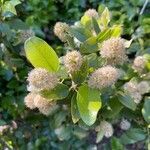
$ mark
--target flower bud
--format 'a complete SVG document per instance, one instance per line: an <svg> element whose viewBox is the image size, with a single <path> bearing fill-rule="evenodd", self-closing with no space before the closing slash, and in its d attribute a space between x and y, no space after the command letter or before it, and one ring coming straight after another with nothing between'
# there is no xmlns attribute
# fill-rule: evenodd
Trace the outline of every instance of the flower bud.
<svg viewBox="0 0 150 150"><path fill-rule="evenodd" d="M120 123L120 128L123 130L127 130L131 127L131 123L126 119L122 119L122 121Z"/></svg>
<svg viewBox="0 0 150 150"><path fill-rule="evenodd" d="M25 98L24 100L26 107L31 108L29 109L33 109L37 107L34 105L34 99L36 96L37 95L33 93L29 93Z"/></svg>
<svg viewBox="0 0 150 150"><path fill-rule="evenodd" d="M100 18L99 17L99 16L98 12L94 9L88 9L84 14L85 16L92 17L96 19Z"/></svg>

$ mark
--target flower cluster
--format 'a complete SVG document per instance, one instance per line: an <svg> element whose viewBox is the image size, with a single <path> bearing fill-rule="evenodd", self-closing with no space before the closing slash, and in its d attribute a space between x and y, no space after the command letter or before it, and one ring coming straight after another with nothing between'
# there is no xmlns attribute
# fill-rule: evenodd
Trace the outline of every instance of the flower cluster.
<svg viewBox="0 0 150 150"><path fill-rule="evenodd" d="M137 104L141 102L142 98L142 95L148 92L149 92L150 88L150 86L148 82L146 81L142 81L139 83L131 81L127 82L124 86L124 90L129 93L132 98L133 98L135 103L137 103Z"/></svg>
<svg viewBox="0 0 150 150"><path fill-rule="evenodd" d="M79 70L83 62L82 55L81 56L80 52L76 51L71 51L73 52L68 52L64 58L64 64L66 68L69 73L72 73Z"/></svg>
<svg viewBox="0 0 150 150"><path fill-rule="evenodd" d="M123 130L127 130L131 127L131 123L126 119L122 119L120 123L120 128Z"/></svg>
<svg viewBox="0 0 150 150"><path fill-rule="evenodd" d="M125 46L124 42L125 43L123 39L121 38L111 38L107 40L102 43L102 48L101 46L100 53L101 57L106 59L107 60L107 64L114 64L112 65L120 64L124 63L127 59L127 56L125 50Z"/></svg>
<svg viewBox="0 0 150 150"><path fill-rule="evenodd" d="M97 133L98 131L102 131L104 134L104 136L108 138L112 136L114 131L113 128L112 124L111 124L108 122L104 120L102 121L101 121L100 125L96 127L95 131L96 129Z"/></svg>
<svg viewBox="0 0 150 150"><path fill-rule="evenodd" d="M29 82L28 90L34 92L38 92L44 90L50 90L56 87L58 83L58 79L56 75L53 73L48 72L46 69L40 68L35 68L37 69L33 69L28 75L27 81Z"/></svg>
<svg viewBox="0 0 150 150"><path fill-rule="evenodd" d="M88 9L84 14L85 16L92 17L96 19L100 17L99 16L98 12L94 9Z"/></svg>
<svg viewBox="0 0 150 150"><path fill-rule="evenodd" d="M54 27L54 33L62 42L66 42L67 40L67 36L69 32L69 28L68 24L60 22L57 22Z"/></svg>
<svg viewBox="0 0 150 150"><path fill-rule="evenodd" d="M54 89L57 85L58 83L58 79L56 75L56 74L48 72L46 69L40 68L36 68L32 70L28 75L27 81L29 82L28 89L31 93L28 94L25 98L25 104L28 108L33 109L38 108L40 112L46 115L48 115L51 110L51 109L56 103L51 100L45 98L40 95L40 92L44 90L50 90Z"/></svg>
<svg viewBox="0 0 150 150"><path fill-rule="evenodd" d="M110 66L105 66L101 68L100 68L93 72L91 76L89 78L88 83L89 87L94 88L100 89L108 87L116 82L119 77L119 70L117 68Z"/></svg>
<svg viewBox="0 0 150 150"><path fill-rule="evenodd" d="M146 63L146 59L142 56L138 56L134 59L133 66L132 65L133 69L135 69L137 72L142 73L145 67Z"/></svg>
<svg viewBox="0 0 150 150"><path fill-rule="evenodd" d="M29 93L25 98L25 104L28 108L33 109L38 108L41 113L45 115L49 115L49 114L53 108L54 104L55 106L56 104L55 102L45 98L38 94L33 93Z"/></svg>

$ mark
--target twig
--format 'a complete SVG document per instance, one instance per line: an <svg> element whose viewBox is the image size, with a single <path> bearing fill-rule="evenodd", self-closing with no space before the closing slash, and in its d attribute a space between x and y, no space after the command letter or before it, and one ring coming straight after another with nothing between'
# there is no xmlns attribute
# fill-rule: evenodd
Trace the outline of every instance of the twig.
<svg viewBox="0 0 150 150"><path fill-rule="evenodd" d="M145 2L140 12L140 15L142 15L149 1L150 0L145 0Z"/></svg>

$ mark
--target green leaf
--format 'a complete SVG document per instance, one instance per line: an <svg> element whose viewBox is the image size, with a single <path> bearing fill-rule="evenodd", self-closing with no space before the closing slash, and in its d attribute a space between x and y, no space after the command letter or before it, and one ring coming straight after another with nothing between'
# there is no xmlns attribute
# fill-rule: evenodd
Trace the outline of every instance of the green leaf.
<svg viewBox="0 0 150 150"><path fill-rule="evenodd" d="M89 53L93 53L98 51L98 47L97 38L93 36L93 37L88 38L85 42L82 43L80 48L80 52L85 54Z"/></svg>
<svg viewBox="0 0 150 150"><path fill-rule="evenodd" d="M125 106L134 111L136 108L136 104L133 99L134 98L130 98L132 97L126 94L127 93L122 93L120 92L118 96L118 100Z"/></svg>
<svg viewBox="0 0 150 150"><path fill-rule="evenodd" d="M80 70L75 72L75 73L72 74L72 79L76 84L80 84L83 83L86 78L88 74L88 64L87 60L84 60L81 67L80 66Z"/></svg>
<svg viewBox="0 0 150 150"><path fill-rule="evenodd" d="M95 123L97 116L97 114L99 110L101 107L101 103L100 92L97 90L89 88L88 85L84 84L85 85L80 86L77 93L77 104L80 115L80 116L85 123L90 126L91 125Z"/></svg>
<svg viewBox="0 0 150 150"><path fill-rule="evenodd" d="M77 38L80 42L84 42L86 40L92 35L90 31L84 28L80 27L74 27L70 28L70 31L73 36Z"/></svg>
<svg viewBox="0 0 150 150"><path fill-rule="evenodd" d="M112 33L111 29L106 29L104 30L98 34L97 39L98 42L102 42L110 38L111 36L111 31Z"/></svg>
<svg viewBox="0 0 150 150"><path fill-rule="evenodd" d="M78 122L80 118L77 106L76 95L77 94L74 94L71 100L71 114L73 123L77 123Z"/></svg>
<svg viewBox="0 0 150 150"><path fill-rule="evenodd" d="M127 132L122 135L120 139L121 141L124 145L129 144L133 144L139 141L141 141L145 139L146 137L146 136L143 130L136 128L130 128Z"/></svg>
<svg viewBox="0 0 150 150"><path fill-rule="evenodd" d="M44 68L50 71L55 72L59 69L59 60L57 55L54 50L53 50L51 46L50 46L43 40L37 37L33 37L29 38L25 43L25 47L24 45L25 49L26 55L29 60L34 67L39 67Z"/></svg>
<svg viewBox="0 0 150 150"><path fill-rule="evenodd" d="M144 104L142 111L143 116L145 120L149 125L150 123L150 97L146 98L145 97Z"/></svg>
<svg viewBox="0 0 150 150"><path fill-rule="evenodd" d="M110 21L110 14L108 8L106 7L101 15L100 19L100 23L102 26L102 28L107 28L108 24Z"/></svg>
<svg viewBox="0 0 150 150"><path fill-rule="evenodd" d="M114 137L112 138L111 139L111 150L124 150L124 148L120 141L121 140L115 137Z"/></svg>
<svg viewBox="0 0 150 150"><path fill-rule="evenodd" d="M93 27L97 35L100 31L100 29L98 23L96 19L92 17L92 21Z"/></svg>
<svg viewBox="0 0 150 150"><path fill-rule="evenodd" d="M83 26L88 27L90 26L91 22L91 18L89 16L83 15L85 16L82 16L80 21Z"/></svg>
<svg viewBox="0 0 150 150"><path fill-rule="evenodd" d="M122 26L120 25L114 25L111 29L111 37L120 37L122 33Z"/></svg>
<svg viewBox="0 0 150 150"><path fill-rule="evenodd" d="M108 107L103 111L102 112L102 116L106 118L114 118L118 115L121 110L122 110L123 106L117 99L116 97L114 98L109 100L109 107Z"/></svg>
<svg viewBox="0 0 150 150"><path fill-rule="evenodd" d="M101 130L97 133L96 142L97 143L98 143L103 139L104 135L104 131L102 130Z"/></svg>
<svg viewBox="0 0 150 150"><path fill-rule="evenodd" d="M54 89L50 90L43 90L41 93L42 96L50 100L58 100L63 99L67 97L69 93L69 89L68 86L67 86L63 84L61 84L57 85Z"/></svg>

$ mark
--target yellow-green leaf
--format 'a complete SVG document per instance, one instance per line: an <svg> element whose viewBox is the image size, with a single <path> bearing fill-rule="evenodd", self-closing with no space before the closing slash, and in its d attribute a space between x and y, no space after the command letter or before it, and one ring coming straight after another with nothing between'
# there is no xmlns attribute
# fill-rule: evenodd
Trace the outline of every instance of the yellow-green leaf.
<svg viewBox="0 0 150 150"><path fill-rule="evenodd" d="M78 91L77 94L77 104L81 119L88 125L90 126L91 125L95 123L97 116L97 114L99 110L101 107L101 103L100 92L97 90L89 88L88 85L84 84L85 85L80 86Z"/></svg>
<svg viewBox="0 0 150 150"><path fill-rule="evenodd" d="M59 69L59 60L57 55L51 46L50 46L43 40L39 38L34 36L34 37L29 38L25 43L25 48L26 56L31 63L34 67L38 67L47 69L48 71L55 72Z"/></svg>

